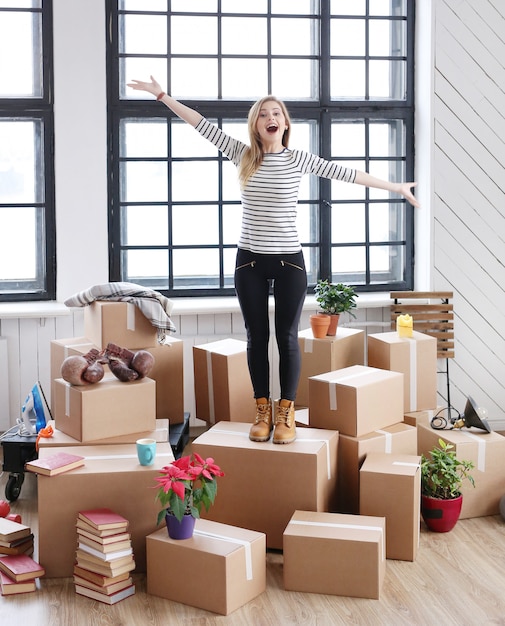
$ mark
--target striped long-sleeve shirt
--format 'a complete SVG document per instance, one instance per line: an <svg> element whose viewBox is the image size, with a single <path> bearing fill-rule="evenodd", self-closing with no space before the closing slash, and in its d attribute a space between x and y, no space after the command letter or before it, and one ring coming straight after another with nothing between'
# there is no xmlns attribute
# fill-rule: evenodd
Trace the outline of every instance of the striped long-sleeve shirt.
<svg viewBox="0 0 505 626"><path fill-rule="evenodd" d="M356 170L344 167L335 162L325 160L318 156L299 150L284 149L281 153L265 153L260 167L250 178L242 191L241 200L243 209L241 231L238 247L259 254L272 254L295 253L301 250L296 224L298 194L301 178L304 174L311 174L321 177L349 182L355 182ZM229 136L216 126L203 118L196 127L197 131L212 143L231 161L238 166L247 147L244 143Z"/></svg>

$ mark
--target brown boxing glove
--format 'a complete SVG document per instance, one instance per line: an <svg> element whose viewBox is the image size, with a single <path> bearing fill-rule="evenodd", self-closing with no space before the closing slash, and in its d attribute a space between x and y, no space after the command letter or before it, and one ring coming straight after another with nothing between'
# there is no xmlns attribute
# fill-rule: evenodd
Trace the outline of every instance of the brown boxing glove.
<svg viewBox="0 0 505 626"><path fill-rule="evenodd" d="M94 348L84 355L73 355L66 358L63 362L61 368L61 375L64 380L75 385L81 385L94 384L100 381L104 375L104 370L100 360L100 352Z"/></svg>

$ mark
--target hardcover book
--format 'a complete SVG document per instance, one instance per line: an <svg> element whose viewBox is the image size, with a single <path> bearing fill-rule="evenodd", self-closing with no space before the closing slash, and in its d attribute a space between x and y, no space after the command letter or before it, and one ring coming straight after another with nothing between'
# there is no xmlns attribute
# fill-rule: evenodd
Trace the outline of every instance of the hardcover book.
<svg viewBox="0 0 505 626"><path fill-rule="evenodd" d="M135 570L135 562L133 557L126 557L124 562L122 558L119 562L107 562L96 559L92 556L79 550L77 552L77 565L80 567L110 578L128 572Z"/></svg>
<svg viewBox="0 0 505 626"><path fill-rule="evenodd" d="M4 572L8 576L17 582L21 582L27 580L31 580L43 576L45 572L44 568L29 556L24 554L22 555L12 555L0 556L0 570Z"/></svg>
<svg viewBox="0 0 505 626"><path fill-rule="evenodd" d="M83 530L99 538L104 539L117 534L125 531L125 527L118 528L114 528L104 529L100 530L85 522L84 519L77 519L76 526L78 531Z"/></svg>
<svg viewBox="0 0 505 626"><path fill-rule="evenodd" d="M112 605L135 594L135 586L133 585L110 595L105 594L95 591L83 586L75 585L75 590L77 594L88 597L97 601Z"/></svg>
<svg viewBox="0 0 505 626"><path fill-rule="evenodd" d="M130 576L130 569L122 573L112 576L103 575L81 566L75 563L74 568L74 575L101 587L106 587L119 582L127 580Z"/></svg>
<svg viewBox="0 0 505 626"><path fill-rule="evenodd" d="M34 579L21 582L17 582L12 579L8 576L2 572L0 572L0 582L1 594L4 596L25 593L36 591L36 583Z"/></svg>
<svg viewBox="0 0 505 626"><path fill-rule="evenodd" d="M9 547L13 541L31 536L31 531L30 527L8 519L0 517L0 539L1 545Z"/></svg>
<svg viewBox="0 0 505 626"><path fill-rule="evenodd" d="M121 543L125 541L131 541L131 537L130 533L126 532L115 533L110 535L102 536L98 535L83 528L78 527L77 529L78 537L84 539L88 539L88 540L100 545L105 546L116 543Z"/></svg>
<svg viewBox="0 0 505 626"><path fill-rule="evenodd" d="M133 551L131 545L125 549L113 551L114 552L105 553L90 546L86 544L80 542L78 545L78 549L89 554L90 556L95 557L101 561L110 562L117 562L121 559L129 556L133 554Z"/></svg>
<svg viewBox="0 0 505 626"><path fill-rule="evenodd" d="M74 575L74 583L76 584L106 595L110 595L114 593L132 585L134 580L130 577L128 577L123 580L104 586L95 584L84 578Z"/></svg>
<svg viewBox="0 0 505 626"><path fill-rule="evenodd" d="M78 455L74 455L63 452L57 452L42 459L36 459L25 464L25 470L40 474L47 476L52 476L60 474L82 466L84 465L85 461L84 457Z"/></svg>
<svg viewBox="0 0 505 626"><path fill-rule="evenodd" d="M78 539L80 546L85 545L89 547L95 551L102 554L109 554L125 550L131 549L131 540L127 539L123 541L117 541L112 543L106 544L102 544L88 538L79 534ZM96 554L93 551L92 554Z"/></svg>
<svg viewBox="0 0 505 626"><path fill-rule="evenodd" d="M78 514L79 519L83 520L91 526L98 530L113 529L124 528L125 530L128 526L128 520L108 508L97 508L97 509L81 511Z"/></svg>
<svg viewBox="0 0 505 626"><path fill-rule="evenodd" d="M9 546L4 546L0 545L0 555L14 555L23 554L32 555L34 548L33 535L32 535L20 542L13 542L13 545Z"/></svg>

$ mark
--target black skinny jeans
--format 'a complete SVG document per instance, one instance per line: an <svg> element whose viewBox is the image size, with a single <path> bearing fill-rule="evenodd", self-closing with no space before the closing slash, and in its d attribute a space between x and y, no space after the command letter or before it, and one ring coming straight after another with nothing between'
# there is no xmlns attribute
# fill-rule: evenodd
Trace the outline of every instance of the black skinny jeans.
<svg viewBox="0 0 505 626"><path fill-rule="evenodd" d="M239 248L237 255L235 274L235 287L244 319L247 333L247 357L255 398L270 397L270 371L268 353L268 347L270 334L268 304L269 290L272 283L275 306L275 333L279 354L279 365L281 398L294 401L300 374L300 353L298 341L298 327L307 288L307 278L304 261L303 253L267 255L253 253Z"/></svg>

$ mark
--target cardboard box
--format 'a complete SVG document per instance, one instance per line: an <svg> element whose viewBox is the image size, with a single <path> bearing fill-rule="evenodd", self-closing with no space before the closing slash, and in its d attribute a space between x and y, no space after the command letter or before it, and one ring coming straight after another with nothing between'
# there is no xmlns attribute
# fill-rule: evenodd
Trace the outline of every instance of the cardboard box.
<svg viewBox="0 0 505 626"><path fill-rule="evenodd" d="M376 517L295 511L284 532L284 585L286 590L343 596L379 599L384 579L386 566L385 553L385 518Z"/></svg>
<svg viewBox="0 0 505 626"><path fill-rule="evenodd" d="M218 480L218 494L215 502L208 512L201 513L205 518L266 533L267 547L282 550L282 534L295 509L318 511L334 511L336 504L336 481L338 432L306 428L299 430L296 441L288 445L280 445L270 442L258 443L249 440L249 424L220 422L194 440L191 448L203 457L213 457L226 475Z"/></svg>
<svg viewBox="0 0 505 626"><path fill-rule="evenodd" d="M156 383L149 378L124 383L109 374L96 384L79 386L72 385L60 378L55 380L55 405L54 416L56 428L69 436L82 442L89 442L144 431L156 430L155 397Z"/></svg>
<svg viewBox="0 0 505 626"><path fill-rule="evenodd" d="M398 332L391 332L372 334L368 335L368 366L404 373L404 411L408 412L433 409L437 406L437 342L435 338L413 330L412 338L399 337Z"/></svg>
<svg viewBox="0 0 505 626"><path fill-rule="evenodd" d="M175 338L166 337L164 343L145 349L151 353L155 360L153 368L149 373L149 377L156 382L156 419L169 419L171 424L184 423L184 388L183 365L183 341Z"/></svg>
<svg viewBox="0 0 505 626"><path fill-rule="evenodd" d="M421 457L416 455L369 453L360 470L360 515L384 517L386 521L386 558L409 561L415 561L418 552L420 537L420 507L421 485L420 467Z"/></svg>
<svg viewBox="0 0 505 626"><path fill-rule="evenodd" d="M421 423L427 426L430 426L432 418L439 415L446 420L448 416L447 407L438 406L434 409L430 409L419 411L409 412L405 413L403 421L409 425L416 426Z"/></svg>
<svg viewBox="0 0 505 626"><path fill-rule="evenodd" d="M146 572L145 537L157 529L156 522L160 506L154 496L155 478L162 467L171 463L174 459L170 443L158 444L155 463L151 466L141 466L138 461L135 444L69 447L64 449L67 453L85 456L85 466L56 476L38 476L38 556L48 578L72 576L77 542L76 525L77 514L81 510L104 507L109 508L128 519L137 572ZM41 447L39 458L44 458L55 452L49 447Z"/></svg>
<svg viewBox="0 0 505 626"><path fill-rule="evenodd" d="M311 427L338 430L340 433L357 437L403 421L403 374L376 368L357 365L309 378L309 422Z"/></svg>
<svg viewBox="0 0 505 626"><path fill-rule="evenodd" d="M256 415L256 405L247 362L247 346L246 342L234 339L227 339L193 347L195 400L196 406L196 417L211 424L221 421L232 421L253 423Z"/></svg>
<svg viewBox="0 0 505 626"><path fill-rule="evenodd" d="M55 380L61 377L61 366L63 362L67 357L84 355L93 348L98 349L98 347L85 337L78 337L74 338L67 338L50 341L50 366L51 388L51 411L54 417ZM105 366L107 372L109 367Z"/></svg>
<svg viewBox="0 0 505 626"><path fill-rule="evenodd" d="M325 373L354 365L365 365L365 334L363 330L353 329L338 326L336 336L319 339L313 337L312 330L308 329L301 331L298 335L301 357L301 368L300 379L296 397L296 406L309 406L309 377Z"/></svg>
<svg viewBox="0 0 505 626"><path fill-rule="evenodd" d="M398 423L359 437L354 437L340 434L338 446L338 506L337 510L342 513L358 514L360 510L360 469L368 454L375 452L390 454L417 455L417 431L415 427L402 423Z"/></svg>
<svg viewBox="0 0 505 626"><path fill-rule="evenodd" d="M505 492L505 437L495 432L488 433L477 429L468 429L436 430L422 424L418 424L418 454L428 456L431 449L437 446L440 438L455 446L456 455L459 459L473 461L475 468L471 471L475 482L475 489L467 479L462 484L463 503L460 518L464 519L499 514L499 503Z"/></svg>
<svg viewBox="0 0 505 626"><path fill-rule="evenodd" d="M266 539L264 534L203 519L196 520L194 537L184 541L174 540L169 537L166 528L157 531L147 537L147 593L223 615L229 614L261 594L266 589Z"/></svg>
<svg viewBox="0 0 505 626"><path fill-rule="evenodd" d="M168 420L156 420L156 428L153 430L130 434L93 441L93 445L121 444L130 443L135 443L137 439L144 438L152 438L161 443L166 443L169 439L169 424ZM48 438L42 436L39 440L39 447L62 447L88 445L88 443L80 441L53 427L53 436Z"/></svg>
<svg viewBox="0 0 505 626"><path fill-rule="evenodd" d="M84 307L84 334L90 341L101 349L105 348L109 342L131 350L144 349L158 345L158 331L135 304L127 302L118 302L96 301Z"/></svg>

